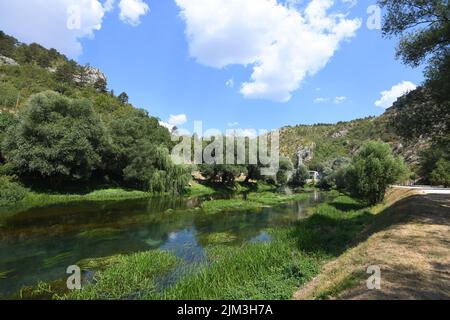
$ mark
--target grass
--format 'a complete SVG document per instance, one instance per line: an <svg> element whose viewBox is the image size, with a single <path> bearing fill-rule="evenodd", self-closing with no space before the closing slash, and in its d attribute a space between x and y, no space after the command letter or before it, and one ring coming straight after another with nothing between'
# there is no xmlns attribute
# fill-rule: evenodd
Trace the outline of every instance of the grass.
<svg viewBox="0 0 450 320"><path fill-rule="evenodd" d="M365 208L357 209L361 204L347 196L341 195L332 202L318 205L311 216L290 226L266 230L271 236L271 242L246 243L237 245L232 234L224 233L211 234L208 240L209 245L206 249L209 263L197 266L181 276L179 280L163 290L157 290L158 278L167 274L177 266L177 259L169 253L157 250L136 254L85 260L79 263L83 270L95 270L95 282L87 285L80 291L71 292L63 297L67 299L255 299L291 299L294 292L319 274L323 266L353 246L357 237L372 221L373 215ZM296 199L304 195L271 195L263 193L259 195L254 194L248 203L260 205L277 204L286 199ZM355 278L349 278L338 282L323 293L323 297L327 297L354 284ZM224 202L233 203L241 209L243 199L231 199ZM215 204L223 202L208 201Z"/></svg>
<svg viewBox="0 0 450 320"><path fill-rule="evenodd" d="M354 241L354 246L326 264L318 277L295 294L295 299L328 299L332 298L355 299L450 299L450 293L448 282L448 278L442 270L446 270L450 258L448 248L448 235L450 230L448 226L448 214L450 210L445 209L445 203L449 202L443 197L435 196L433 201L431 196L425 197L414 195L413 191L401 189L390 189L384 203L371 207L368 211L370 215L363 231L358 233ZM380 267L382 280L381 290L367 290L366 281L369 276L366 272L369 265L376 265ZM354 227L355 231L360 228Z"/></svg>
<svg viewBox="0 0 450 320"><path fill-rule="evenodd" d="M196 181L192 181L189 187L188 187L186 191L187 191L186 195L189 197L196 197L214 194L216 191L215 189L209 186L199 183Z"/></svg>
<svg viewBox="0 0 450 320"><path fill-rule="evenodd" d="M317 258L302 255L297 251L293 251L290 245L279 240L269 243L246 244L240 247L233 247L217 246L209 249L208 253L212 262L210 266L203 266L193 274L188 276L161 294L148 294L143 297L149 299L169 299L173 300L188 299L289 299L296 287L309 280L319 269L319 262Z"/></svg>
<svg viewBox="0 0 450 320"><path fill-rule="evenodd" d="M306 283L319 274L323 265L349 248L356 237L371 222L371 215L365 210L341 210L336 207L347 204L360 205L356 201L346 196L341 196L331 203L319 205L312 216L296 223L294 226L268 231L274 239L269 243L247 243L238 247L228 246L213 246L208 249L208 254L211 264L203 267L184 278L161 294L148 294L143 297L151 299L290 299L297 288ZM279 197L275 196L276 201L267 195L261 196L265 203L278 202Z"/></svg>
<svg viewBox="0 0 450 320"><path fill-rule="evenodd" d="M95 278L95 283L87 285L81 290L77 291L73 291L63 298L67 299L95 300L116 299L129 299L138 298L144 292L153 292L157 290L155 279L171 270L177 265L177 261L176 257L166 252L156 250L154 251L143 252L125 256L119 256L115 258L115 262L105 269L96 273Z"/></svg>
<svg viewBox="0 0 450 320"><path fill-rule="evenodd" d="M206 201L201 204L202 212L208 214L215 214L221 212L230 212L251 210L256 212L260 210L261 208L278 205L290 201L299 201L307 199L310 195L306 193L289 195L265 191L263 192L253 192L248 194L246 199L244 198L221 199L217 200Z"/></svg>
<svg viewBox="0 0 450 320"><path fill-rule="evenodd" d="M145 192L139 191L130 191L122 189L102 189L104 190L99 190L86 194L81 195L77 194L54 194L38 193L30 192L21 203L31 207L38 206L42 206L61 203L65 203L83 201L103 201L118 200L131 199L146 198L150 197L150 194Z"/></svg>
<svg viewBox="0 0 450 320"><path fill-rule="evenodd" d="M227 232L221 232L217 233L213 233L208 235L206 240L207 240L208 243L213 244L221 244L228 243L236 241L237 237L237 236L231 233Z"/></svg>

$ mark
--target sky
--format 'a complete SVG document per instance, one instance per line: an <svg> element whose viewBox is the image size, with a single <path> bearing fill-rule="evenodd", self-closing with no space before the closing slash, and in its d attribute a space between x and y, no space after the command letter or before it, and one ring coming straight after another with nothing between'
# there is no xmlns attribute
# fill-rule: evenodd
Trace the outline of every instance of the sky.
<svg viewBox="0 0 450 320"><path fill-rule="evenodd" d="M48 47L53 47L82 64L88 64L100 68L108 78L108 86L117 94L125 90L134 105L161 119L166 126L174 125L193 131L193 121L203 121L203 127L224 130L231 128L275 129L288 125L323 123L332 123L381 114L402 94L413 89L423 81L422 68L412 69L394 58L398 39L386 39L382 37L375 1L367 0L99 0L0 0L0 29L26 43L36 42Z"/></svg>

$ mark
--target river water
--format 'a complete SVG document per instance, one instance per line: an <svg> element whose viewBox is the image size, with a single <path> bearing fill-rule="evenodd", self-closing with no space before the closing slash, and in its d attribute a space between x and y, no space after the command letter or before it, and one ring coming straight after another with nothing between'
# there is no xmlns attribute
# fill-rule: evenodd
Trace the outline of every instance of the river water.
<svg viewBox="0 0 450 320"><path fill-rule="evenodd" d="M184 260L189 264L201 262L205 257L204 247L224 235L228 245L237 245L245 242L270 241L270 237L264 229L287 225L305 217L309 209L326 200L322 193L314 192L308 199L301 201L293 201L276 207L264 208L259 212L250 211L226 212L212 215L204 214L198 207L203 199L188 199L181 197L162 197L149 199L107 202L86 202L29 209L0 219L0 298L13 294L23 286L35 284L40 281L50 281L65 278L67 266L77 264L81 259L105 257L117 254L124 254L154 249L168 250Z"/></svg>

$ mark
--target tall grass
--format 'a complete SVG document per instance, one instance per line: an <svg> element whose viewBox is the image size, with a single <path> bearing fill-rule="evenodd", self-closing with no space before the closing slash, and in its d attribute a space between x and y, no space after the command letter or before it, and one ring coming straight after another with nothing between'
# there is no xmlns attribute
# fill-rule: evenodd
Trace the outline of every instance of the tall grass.
<svg viewBox="0 0 450 320"><path fill-rule="evenodd" d="M159 276L163 275L173 269L177 263L176 257L166 252L157 250L133 254L126 256L118 256L112 265L96 273L95 278L95 283L86 286L81 290L77 291L73 291L64 298L69 299L96 300L101 299L136 299L144 292L152 292L156 290L156 286L155 279Z"/></svg>

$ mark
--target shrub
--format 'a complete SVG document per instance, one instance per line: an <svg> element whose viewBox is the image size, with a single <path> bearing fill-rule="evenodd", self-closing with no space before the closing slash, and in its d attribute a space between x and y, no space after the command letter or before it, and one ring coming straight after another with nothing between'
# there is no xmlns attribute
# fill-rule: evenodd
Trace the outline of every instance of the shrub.
<svg viewBox="0 0 450 320"><path fill-rule="evenodd" d="M365 200L370 204L375 204L382 201L389 185L394 183L406 173L406 167L403 160L393 155L389 145L381 142L370 141L362 146L361 148L353 158L347 173L347 188L355 195Z"/></svg>
<svg viewBox="0 0 450 320"><path fill-rule="evenodd" d="M8 206L13 205L22 200L27 194L27 190L19 184L10 180L10 179L4 176L0 176L0 207Z"/></svg>
<svg viewBox="0 0 450 320"><path fill-rule="evenodd" d="M306 183L309 178L309 172L306 166L302 165L300 165L295 172L292 178L292 185L296 187L303 187Z"/></svg>
<svg viewBox="0 0 450 320"><path fill-rule="evenodd" d="M436 164L436 168L432 171L431 176L431 183L434 185L442 185L445 187L449 187L450 185L450 161L444 159L440 159Z"/></svg>

